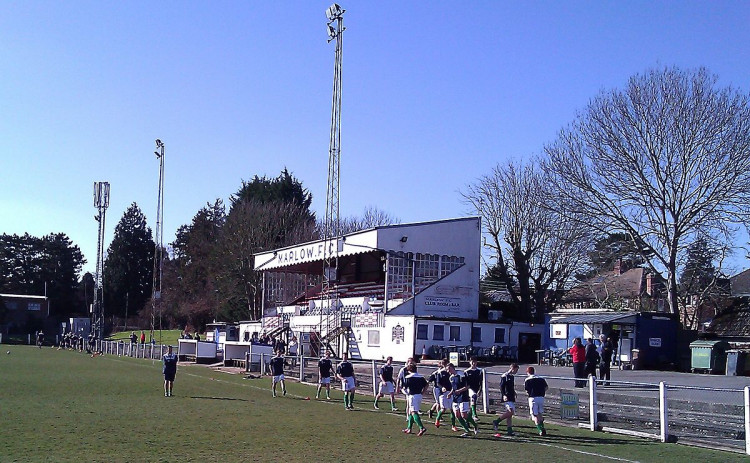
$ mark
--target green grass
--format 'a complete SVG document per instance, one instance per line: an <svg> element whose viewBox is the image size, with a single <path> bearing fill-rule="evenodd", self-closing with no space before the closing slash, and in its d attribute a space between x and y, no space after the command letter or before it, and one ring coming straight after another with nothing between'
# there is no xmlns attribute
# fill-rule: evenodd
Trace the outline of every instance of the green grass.
<svg viewBox="0 0 750 463"><path fill-rule="evenodd" d="M156 330L155 333L156 342L165 345L177 345L182 331L180 330L164 330L160 331ZM112 341L124 340L129 342L130 338L130 334L134 331L126 331L114 333L107 338L107 340ZM146 342L150 340L150 331L144 331L146 335ZM140 330L135 330L135 332L140 343ZM160 334L161 333L161 343L159 342Z"/></svg>
<svg viewBox="0 0 750 463"><path fill-rule="evenodd" d="M11 355L0 355L0 461L108 462L259 461L370 461L395 460L424 461L436 459L450 461L453 455L467 461L529 462L534 461L614 461L603 456L646 462L667 461L729 462L746 460L742 455L600 433L548 424L548 437L537 437L529 420L515 419L517 439L492 439L488 417L483 418L480 438L462 439L444 427L437 429L428 424L428 433L421 438L399 432L404 425L403 415L372 409L371 398L358 395L353 412L344 411L339 391L334 391L335 402L314 401L314 387L288 382L289 396L272 399L269 378L247 380L201 366L179 365L173 398L164 398L160 363L147 360L107 356L93 358L76 352L20 346L2 346L2 352L11 349Z"/></svg>

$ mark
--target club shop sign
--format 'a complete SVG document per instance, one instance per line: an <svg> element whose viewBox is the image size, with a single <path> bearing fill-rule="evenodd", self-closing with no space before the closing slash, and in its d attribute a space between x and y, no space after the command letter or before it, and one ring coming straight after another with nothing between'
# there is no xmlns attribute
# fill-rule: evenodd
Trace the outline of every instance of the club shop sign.
<svg viewBox="0 0 750 463"><path fill-rule="evenodd" d="M328 255L333 255L337 249L335 240L327 242L321 242L300 246L286 250L279 251L276 257L276 263L282 265L288 265L324 259Z"/></svg>

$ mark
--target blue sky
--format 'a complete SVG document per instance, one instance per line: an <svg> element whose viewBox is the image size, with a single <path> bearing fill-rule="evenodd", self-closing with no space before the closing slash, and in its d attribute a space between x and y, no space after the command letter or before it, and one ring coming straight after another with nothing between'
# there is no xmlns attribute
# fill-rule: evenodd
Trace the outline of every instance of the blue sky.
<svg viewBox="0 0 750 463"><path fill-rule="evenodd" d="M166 142L165 242L172 242L176 228L189 222L200 207L220 197L225 200L253 175L275 176L286 166L314 194L313 206L320 216L324 211L334 47L327 43L325 12L331 1L116 2L75 0L68 2L0 1L0 232L38 235L62 231L81 247L88 261L86 270L94 268L97 227L91 192L94 180L111 182L111 204L107 214L107 244L115 225L130 203L137 202L154 228L158 173L154 139ZM750 92L750 2L544 2L350 1L341 3L346 10L343 59L341 215L359 214L370 204L408 222L464 216L471 213L458 192L503 160L535 155L601 90L624 86L629 76L658 65L705 66L718 75L720 85L732 85ZM734 267L747 268L747 260L737 260Z"/></svg>

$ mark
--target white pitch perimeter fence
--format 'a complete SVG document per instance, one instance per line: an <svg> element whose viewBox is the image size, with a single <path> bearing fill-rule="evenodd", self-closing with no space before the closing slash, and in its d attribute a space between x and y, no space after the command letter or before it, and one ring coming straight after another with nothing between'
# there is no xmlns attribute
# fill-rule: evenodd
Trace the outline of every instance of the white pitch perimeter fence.
<svg viewBox="0 0 750 463"><path fill-rule="evenodd" d="M680 442L750 454L750 387L739 389L696 387L678 385L616 381L601 381L589 376L584 388L576 387L576 380L570 377L544 376L550 386L545 399L545 416L556 421L591 430L626 434L668 442ZM160 360L167 350L167 346L113 341L104 341L96 346L105 354ZM499 387L501 373L485 371L478 407L486 414L493 414L504 409ZM318 383L318 357L286 356L285 375L301 382ZM357 392L371 396L377 394L379 380L378 371L383 362L351 360L355 368ZM247 353L244 360L234 360L233 364L244 368L246 373L256 373L262 376L270 374L268 365L272 355ZM523 386L525 376L519 373L515 379L517 416L528 416L528 401ZM418 371L426 377L435 370L435 366L418 365ZM394 361L394 378L404 363ZM332 388L339 388L338 382L332 381ZM432 402L426 398L425 404Z"/></svg>

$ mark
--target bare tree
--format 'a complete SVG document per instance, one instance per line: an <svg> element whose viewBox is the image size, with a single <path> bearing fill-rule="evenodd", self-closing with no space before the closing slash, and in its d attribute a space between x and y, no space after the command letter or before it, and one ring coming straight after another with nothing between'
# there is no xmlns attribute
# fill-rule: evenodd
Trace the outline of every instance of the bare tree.
<svg viewBox="0 0 750 463"><path fill-rule="evenodd" d="M646 258L652 269L666 275L668 301L671 312L678 313L678 291L677 276L687 247L700 236L709 237L712 242L730 243L740 223L747 220L750 204L750 110L747 96L732 88L717 88L717 78L705 69L685 71L675 67L651 70L631 78L626 88L602 93L592 101L546 150L557 194L570 211L585 217L584 222L604 231L622 231L645 244Z"/></svg>
<svg viewBox="0 0 750 463"><path fill-rule="evenodd" d="M494 272L502 282L516 304L529 319L541 319L546 309L551 308L557 301L565 284L575 272L581 270L588 251L593 243L592 235L585 227L573 226L572 220L547 202L550 195L545 192L547 180L537 161L531 161L525 164L497 165L490 174L480 178L462 194L482 218L487 247L492 250L497 260Z"/></svg>
<svg viewBox="0 0 750 463"><path fill-rule="evenodd" d="M384 211L374 206L367 206L364 211L362 216L355 216L343 219L341 225L342 234L346 234L379 226L385 226L400 223L401 220Z"/></svg>
<svg viewBox="0 0 750 463"><path fill-rule="evenodd" d="M262 272L254 270L254 253L309 241L317 238L315 224L305 209L288 202L263 202L251 200L236 203L224 226L217 261L220 294L224 303L232 307L237 307L239 313L233 314L239 318L248 317L255 319L262 317Z"/></svg>

